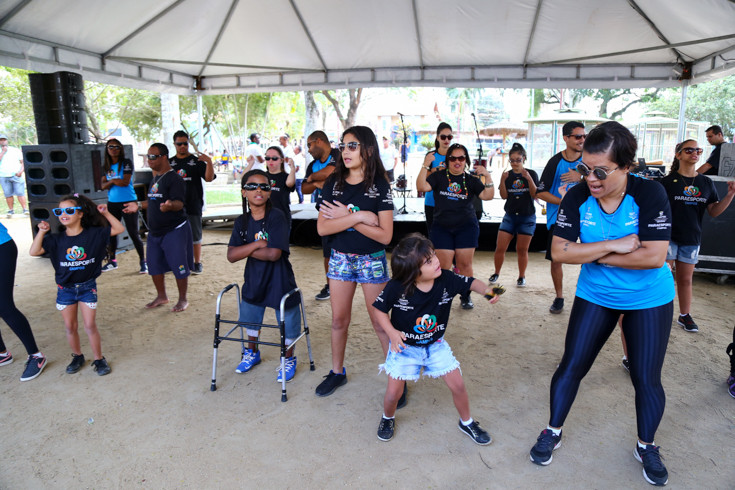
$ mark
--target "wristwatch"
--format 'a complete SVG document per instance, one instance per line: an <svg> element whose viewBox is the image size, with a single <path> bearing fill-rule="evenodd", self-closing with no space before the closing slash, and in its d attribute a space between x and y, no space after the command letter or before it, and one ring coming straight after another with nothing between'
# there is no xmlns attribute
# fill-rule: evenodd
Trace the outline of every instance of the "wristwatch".
<svg viewBox="0 0 735 490"><path fill-rule="evenodd" d="M424 166L422 167L428 171L432 170L431 169L431 167L429 166Z"/></svg>

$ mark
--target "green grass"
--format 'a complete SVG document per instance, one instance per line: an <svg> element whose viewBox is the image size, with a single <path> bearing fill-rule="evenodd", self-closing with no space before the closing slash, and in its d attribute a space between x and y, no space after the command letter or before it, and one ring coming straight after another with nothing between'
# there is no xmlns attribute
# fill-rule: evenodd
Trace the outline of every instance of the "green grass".
<svg viewBox="0 0 735 490"><path fill-rule="evenodd" d="M217 190L206 190L206 201L208 205L217 205L226 204L237 205L241 204L242 200L241 194L238 187L233 186L231 189Z"/></svg>

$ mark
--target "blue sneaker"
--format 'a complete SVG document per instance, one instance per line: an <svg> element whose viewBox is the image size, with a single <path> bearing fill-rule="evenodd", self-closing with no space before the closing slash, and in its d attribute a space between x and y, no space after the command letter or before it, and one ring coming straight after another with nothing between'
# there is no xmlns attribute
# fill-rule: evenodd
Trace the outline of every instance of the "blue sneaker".
<svg viewBox="0 0 735 490"><path fill-rule="evenodd" d="M550 464L553 458L552 456L552 452L561 446L561 432L557 435L547 428L543 430L537 439L537 443L533 447L530 452L530 458L533 463L545 466Z"/></svg>
<svg viewBox="0 0 735 490"><path fill-rule="evenodd" d="M286 357L284 365L285 365L286 379L286 383L292 380L295 374L296 368L297 359L296 355L291 357ZM277 383L282 383L282 375L280 365L278 368Z"/></svg>
<svg viewBox="0 0 735 490"><path fill-rule="evenodd" d="M634 455L635 459L643 464L643 475L646 481L651 484L657 486L665 486L668 482L668 472L662 461L659 452L659 447L654 445L647 445L642 449L637 443L634 450Z"/></svg>
<svg viewBox="0 0 735 490"><path fill-rule="evenodd" d="M246 348L243 350L243 354L242 359L240 363L236 368L235 372L239 374L244 373L252 369L256 365L260 363L261 361L260 351L254 351L250 349Z"/></svg>

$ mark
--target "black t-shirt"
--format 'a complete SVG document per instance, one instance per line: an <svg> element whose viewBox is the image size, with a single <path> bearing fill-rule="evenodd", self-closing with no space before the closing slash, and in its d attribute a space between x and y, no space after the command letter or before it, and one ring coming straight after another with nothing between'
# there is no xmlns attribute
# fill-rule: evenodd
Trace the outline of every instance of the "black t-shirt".
<svg viewBox="0 0 735 490"><path fill-rule="evenodd" d="M280 209L284 214L286 218L290 223L291 214L290 209L290 193L294 191L296 187L290 187L285 184L289 174L285 172L281 172L274 174L267 172L267 177L271 186L271 194L270 199L274 208Z"/></svg>
<svg viewBox="0 0 735 490"><path fill-rule="evenodd" d="M379 211L394 210L390 185L383 176L376 176L374 183L367 191L363 182L354 185L345 183L335 190L336 180L333 174L327 180L323 188L322 202L339 202L347 206L351 212L369 211L379 216ZM340 252L364 255L381 251L385 249L385 245L369 238L352 228L350 228L331 236L330 246Z"/></svg>
<svg viewBox="0 0 735 490"><path fill-rule="evenodd" d="M147 215L149 232L154 236L162 236L178 227L186 220L187 215L184 209L177 211L160 212L160 205L168 200L173 200L185 202L186 191L184 182L180 176L173 171L169 171L164 174L153 178L148 194L148 202Z"/></svg>
<svg viewBox="0 0 735 490"><path fill-rule="evenodd" d="M504 208L506 213L515 215L528 216L535 214L534 200L531 196L528 180L520 174L514 173L511 169L505 181L500 183L506 187L508 195ZM534 170L528 169L527 170L536 186L540 183L537 174Z"/></svg>
<svg viewBox="0 0 735 490"><path fill-rule="evenodd" d="M409 297L405 293L405 288L399 281L390 280L372 305L386 314L390 313L391 322L394 328L405 333L406 337L405 343L409 345L422 346L433 343L442 338L447 326L453 298L459 294L466 294L475 278L463 276L447 270L442 270L441 275L435 279L432 289L428 292L424 292L417 289Z"/></svg>
<svg viewBox="0 0 735 490"><path fill-rule="evenodd" d="M706 163L710 164L711 168L704 172L704 175L718 175L721 149L722 143L720 144L714 145L715 147L708 158Z"/></svg>
<svg viewBox="0 0 735 490"><path fill-rule="evenodd" d="M238 247L262 239L267 240L269 248L279 248L282 252L280 258L275 261L266 261L251 257L247 258L244 274L244 282L242 290L242 299L251 304L275 308L279 308L281 299L284 294L296 288L295 278L289 259L289 229L283 212L273 207L262 220L256 220L248 215L242 215L236 219L228 246ZM292 295L285 305L289 308L298 304L299 300L297 295Z"/></svg>
<svg viewBox="0 0 735 490"><path fill-rule="evenodd" d="M332 149L326 161L322 162L318 160L312 160L307 167L304 179L308 179L311 174L319 171L329 166L335 166L341 159L341 152L337 149ZM315 197L316 209L318 210L322 199L323 191L322 189L316 188L313 193Z"/></svg>
<svg viewBox="0 0 735 490"><path fill-rule="evenodd" d="M694 177L683 177L677 172L666 176L661 181L669 198L672 215L672 227L671 240L680 245L700 245L701 241L703 215L709 204L715 203L720 200L716 189L711 179L699 173Z"/></svg>
<svg viewBox="0 0 735 490"><path fill-rule="evenodd" d="M466 172L458 176L453 175L446 170L435 172L427 177L427 181L432 187L435 202L434 211L434 222L446 228L455 228L465 225L468 221L477 220L474 206L471 199L484 191L484 186L479 178Z"/></svg>
<svg viewBox="0 0 735 490"><path fill-rule="evenodd" d="M78 236L67 236L65 231L44 236L42 247L50 256L55 272L55 280L58 285L65 286L82 283L100 276L102 263L106 255L110 236L111 227L91 227L82 231Z"/></svg>
<svg viewBox="0 0 735 490"><path fill-rule="evenodd" d="M201 215L203 203L203 191L202 180L205 176L206 170L206 163L200 160L195 156L191 154L184 158L179 158L175 156L170 159L170 163L175 172L182 178L186 186L186 198L184 202L184 207L188 215Z"/></svg>

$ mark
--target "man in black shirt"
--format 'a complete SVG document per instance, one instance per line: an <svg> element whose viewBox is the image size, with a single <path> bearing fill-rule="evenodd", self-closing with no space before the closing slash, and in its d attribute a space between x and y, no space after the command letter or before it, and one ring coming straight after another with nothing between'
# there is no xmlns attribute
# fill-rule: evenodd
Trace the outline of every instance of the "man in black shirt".
<svg viewBox="0 0 735 490"><path fill-rule="evenodd" d="M202 182L202 178L207 182L213 181L216 177L212 160L208 155L201 153L193 154L189 153L189 135L183 131L177 131L173 137L177 155L170 159L172 169L181 176L186 186L186 197L184 205L192 232L193 242L194 266L191 272L195 274L201 274L203 269L201 261L202 239L202 212L204 192Z"/></svg>
<svg viewBox="0 0 735 490"><path fill-rule="evenodd" d="M722 129L719 125L714 125L706 129L706 137L709 144L715 146L706 162L700 166L697 170L698 173L708 175L718 175L719 167L721 145L725 142L724 136Z"/></svg>

